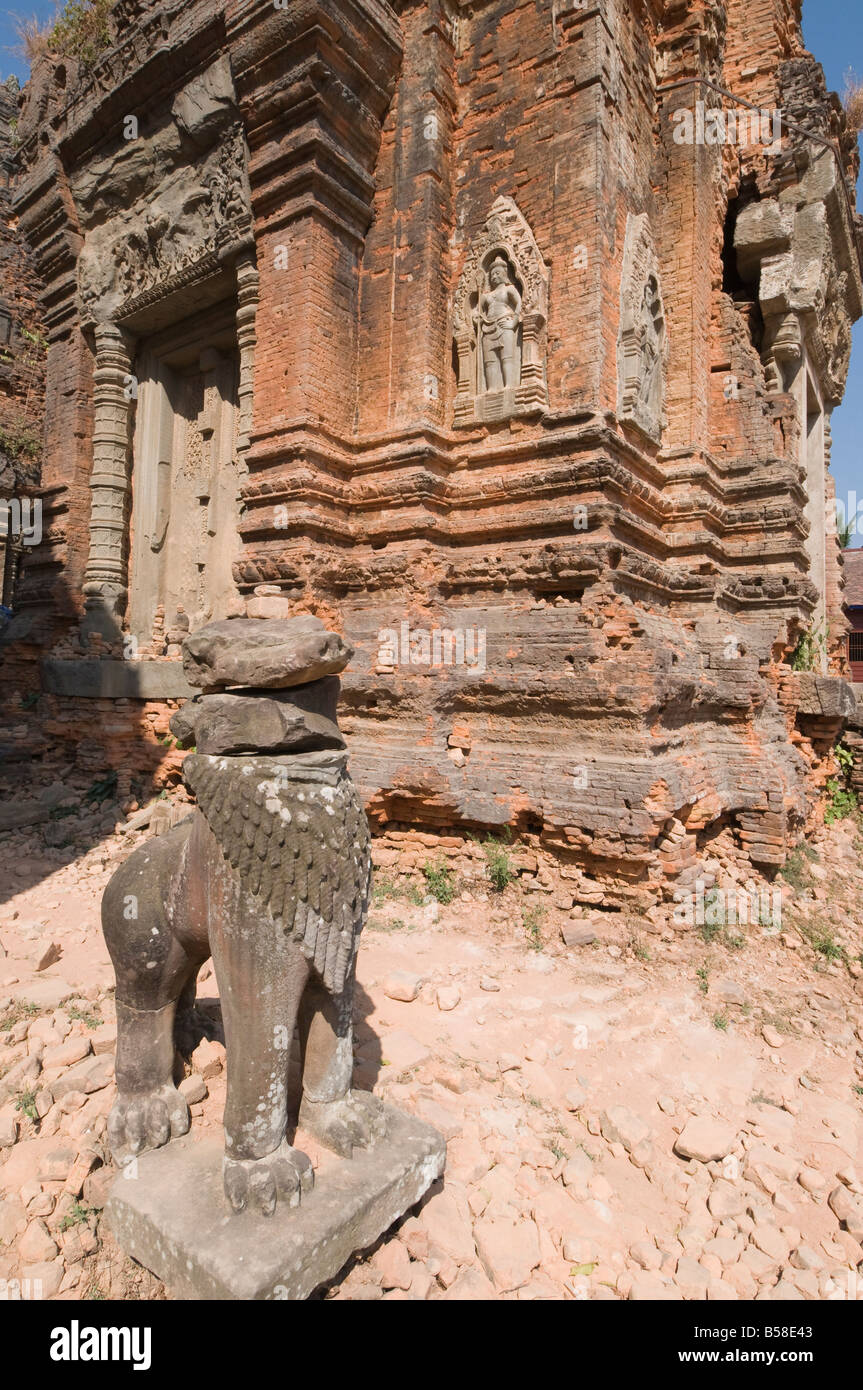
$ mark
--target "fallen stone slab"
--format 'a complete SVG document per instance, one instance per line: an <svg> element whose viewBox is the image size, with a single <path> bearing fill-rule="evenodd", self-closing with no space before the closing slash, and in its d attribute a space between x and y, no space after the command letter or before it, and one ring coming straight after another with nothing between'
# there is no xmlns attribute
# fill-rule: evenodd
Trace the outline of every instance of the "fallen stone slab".
<svg viewBox="0 0 863 1390"><path fill-rule="evenodd" d="M12 994L14 999L34 1004L41 1008L48 1009L56 1008L74 993L73 986L63 979L44 977L36 981L20 983L12 987Z"/></svg>
<svg viewBox="0 0 863 1390"><path fill-rule="evenodd" d="M151 701L192 696L196 692L187 680L180 661L141 660L101 660L45 658L41 663L43 689L48 693L81 698L127 698Z"/></svg>
<svg viewBox="0 0 863 1390"><path fill-rule="evenodd" d="M386 1106L387 1134L372 1147L349 1160L334 1160L317 1171L314 1188L295 1209L280 1205L270 1218L248 1210L238 1215L228 1212L222 1188L223 1145L212 1141L194 1142L190 1135L137 1159L135 1179L117 1178L105 1209L106 1221L122 1249L165 1283L174 1297L193 1300L303 1300L322 1284L333 1278L355 1252L368 1248L424 1194L445 1169L445 1144L441 1134L415 1118Z"/></svg>
<svg viewBox="0 0 863 1390"><path fill-rule="evenodd" d="M340 635L328 631L319 619L305 615L292 619L229 619L208 624L189 636L183 644L183 663L185 675L190 684L210 691L224 686L276 689L299 686L342 671L353 655L353 650Z"/></svg>
<svg viewBox="0 0 863 1390"><path fill-rule="evenodd" d="M382 1063L392 1068L391 1075L396 1076L426 1061L430 1055L429 1049L406 1030L397 1029L386 1035L381 1042Z"/></svg>
<svg viewBox="0 0 863 1390"><path fill-rule="evenodd" d="M49 819L51 813L69 794L68 788L59 783L54 783L34 798L11 798L0 804L0 832L43 822Z"/></svg>
<svg viewBox="0 0 863 1390"><path fill-rule="evenodd" d="M560 929L561 938L566 946L570 948L589 945L596 941L596 933L591 926L582 920L563 923Z"/></svg>

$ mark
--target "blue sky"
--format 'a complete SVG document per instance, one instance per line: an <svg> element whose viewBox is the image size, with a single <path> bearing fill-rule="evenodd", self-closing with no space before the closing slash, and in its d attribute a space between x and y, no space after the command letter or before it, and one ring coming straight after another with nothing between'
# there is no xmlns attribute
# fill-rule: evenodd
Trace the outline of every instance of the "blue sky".
<svg viewBox="0 0 863 1390"><path fill-rule="evenodd" d="M804 36L808 47L823 65L829 86L841 93L846 73L851 67L863 78L863 7L858 0L804 0ZM836 482L837 497L847 500L855 492L863 509L863 443L863 324L862 320L854 329L854 348L845 400L833 416L833 446L832 469ZM14 51L17 43L13 15L34 16L43 22L56 12L56 0L29 0L19 7L0 8L0 73L4 77L13 72L24 82L27 75L26 61ZM861 518L861 532L851 544L863 546L863 522Z"/></svg>
<svg viewBox="0 0 863 1390"><path fill-rule="evenodd" d="M804 0L803 20L806 45L824 67L828 85L841 93L849 67L863 78L863 8L858 0ZM832 422L833 443L832 470L836 484L837 499L845 499L845 506L853 506L849 499L851 493L857 493L858 505L863 509L863 442L863 319L854 327L854 345L845 398L842 405L834 412ZM863 519L860 530L851 543L855 548L863 545Z"/></svg>

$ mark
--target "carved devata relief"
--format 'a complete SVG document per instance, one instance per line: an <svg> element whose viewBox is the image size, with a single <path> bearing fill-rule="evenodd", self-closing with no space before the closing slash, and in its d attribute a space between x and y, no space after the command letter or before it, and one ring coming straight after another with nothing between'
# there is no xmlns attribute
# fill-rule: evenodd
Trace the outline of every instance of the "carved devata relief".
<svg viewBox="0 0 863 1390"><path fill-rule="evenodd" d="M547 315L547 271L531 230L513 200L502 196L495 203L484 227L471 245L456 292L453 331L458 363L458 382L454 416L455 425L466 425L544 411L548 404L545 371L545 338Z"/></svg>
<svg viewBox="0 0 863 1390"><path fill-rule="evenodd" d="M655 440L660 439L664 422L665 369L667 353L665 318L656 255L646 214L628 217L624 250L621 292L621 312L618 342L618 418L633 421Z"/></svg>

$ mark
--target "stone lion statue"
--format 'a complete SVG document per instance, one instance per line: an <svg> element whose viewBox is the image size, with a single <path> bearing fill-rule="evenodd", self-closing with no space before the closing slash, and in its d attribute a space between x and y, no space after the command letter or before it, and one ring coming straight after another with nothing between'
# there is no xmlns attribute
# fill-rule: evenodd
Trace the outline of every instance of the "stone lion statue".
<svg viewBox="0 0 863 1390"><path fill-rule="evenodd" d="M280 1199L295 1205L314 1180L310 1160L287 1139L295 1123L344 1157L383 1134L383 1107L373 1096L352 1091L352 1009L357 945L370 894L370 842L367 821L347 769L347 753L337 722L338 676L353 654L343 641L311 616L287 620L237 619L209 624L185 640L183 661L188 680L203 690L170 723L182 745L196 745L184 761L184 777L198 804L190 816L167 833L143 843L115 873L103 894L103 928L116 973L118 1098L109 1118L109 1142L119 1164L189 1130L188 1105L175 1086L175 1031L183 1011L193 1007L198 969L212 956L219 987L227 1052L224 1189L234 1212L252 1206L270 1215ZM303 1094L298 1115L289 1115L288 1062L295 1027L299 1030Z"/></svg>

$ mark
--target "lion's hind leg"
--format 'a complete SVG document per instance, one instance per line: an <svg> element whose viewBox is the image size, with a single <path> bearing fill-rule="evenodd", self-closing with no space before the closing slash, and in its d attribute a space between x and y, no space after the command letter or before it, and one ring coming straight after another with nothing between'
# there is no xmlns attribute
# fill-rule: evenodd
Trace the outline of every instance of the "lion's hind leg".
<svg viewBox="0 0 863 1390"><path fill-rule="evenodd" d="M368 1093L351 1090L353 1063L352 1013L354 988L354 972L352 967L341 993L332 993L317 976L310 979L303 997L300 1014L300 1032L303 1092L299 1115L299 1126L340 1155L350 1158L354 1148L366 1148L385 1133L384 1111L380 1101Z"/></svg>
<svg viewBox="0 0 863 1390"><path fill-rule="evenodd" d="M103 929L116 974L117 1051L116 1058L117 1099L108 1120L109 1144L117 1162L124 1165L145 1149L156 1148L189 1130L189 1113L187 1104L174 1085L174 1019L178 997L200 961L177 940L165 906L176 885L189 828L186 823L138 848L115 873L105 891L102 906Z"/></svg>

